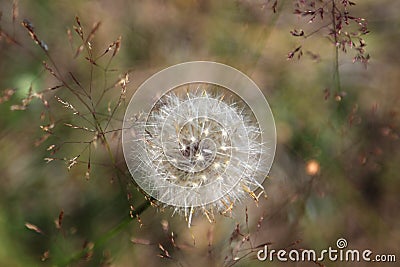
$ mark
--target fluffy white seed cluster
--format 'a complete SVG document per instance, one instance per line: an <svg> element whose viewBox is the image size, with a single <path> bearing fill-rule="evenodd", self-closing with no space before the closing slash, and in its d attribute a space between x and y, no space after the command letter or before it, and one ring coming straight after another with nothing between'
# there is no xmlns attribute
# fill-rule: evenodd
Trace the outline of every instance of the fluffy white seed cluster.
<svg viewBox="0 0 400 267"><path fill-rule="evenodd" d="M159 98L154 105L149 114L141 114L134 124L133 129L135 137L132 143L133 148L129 159L133 162L134 169L130 170L139 186L150 195L161 202L176 207L176 211L183 211L188 217L190 226L191 217L195 209L201 210L211 219L213 211L225 212L246 196L257 197L253 191L263 186L257 181L262 181L268 171L269 166L264 166L260 160L266 152L261 140L261 132L257 121L250 107L238 96L227 89L216 85L195 83L178 87L168 92Z"/></svg>

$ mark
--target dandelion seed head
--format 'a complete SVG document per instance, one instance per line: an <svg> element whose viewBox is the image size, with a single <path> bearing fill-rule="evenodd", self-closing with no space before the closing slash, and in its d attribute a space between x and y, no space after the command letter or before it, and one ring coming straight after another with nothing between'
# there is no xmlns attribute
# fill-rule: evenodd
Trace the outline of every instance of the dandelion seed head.
<svg viewBox="0 0 400 267"><path fill-rule="evenodd" d="M145 192L164 204L170 205L183 212L190 224L196 208L209 216L214 210L223 213L231 210L234 204L249 196L255 196L253 191L263 189L261 184L268 173L275 148L275 126L268 106L266 107L272 123L270 130L259 123L260 111L255 112L241 96L227 87L211 82L178 83L173 89L163 90L163 94L156 93L160 97L146 110L135 115L135 121L131 120L131 115L125 117L124 125L123 137L124 153L130 172L137 183ZM143 103L137 102L135 108L129 109L132 104L132 99L126 114L139 109ZM270 144L263 135L267 130L271 135ZM145 83L144 87L150 85Z"/></svg>

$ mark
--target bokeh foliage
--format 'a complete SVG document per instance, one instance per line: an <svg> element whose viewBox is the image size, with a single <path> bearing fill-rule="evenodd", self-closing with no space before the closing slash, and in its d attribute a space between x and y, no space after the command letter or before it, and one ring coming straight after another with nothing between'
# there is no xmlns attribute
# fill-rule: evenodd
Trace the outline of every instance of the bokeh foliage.
<svg viewBox="0 0 400 267"><path fill-rule="evenodd" d="M0 85L2 100L10 88L15 93L0 105L0 266L49 266L69 264L75 266L189 266L211 265L266 266L256 260L254 253L236 262L231 260L246 254L246 250L236 252L247 232L254 245L271 242L275 248L286 248L293 242L297 248L323 249L335 243L338 238L345 237L353 248L368 248L377 253L399 253L400 234L398 224L400 217L399 141L400 27L400 2L364 0L351 7L351 16L367 18L370 33L364 37L371 59L366 68L359 62L353 63L354 49L348 48L347 53L340 51L336 65L335 48L329 40L329 31L324 28L308 38L293 35L293 31L309 33L325 24L327 19L309 24L307 18L294 13L296 1L252 1L160 1L35 1L21 0L17 3L7 0L0 3L2 34L0 38ZM43 96L49 107L36 97L24 111L9 110L28 96L31 87L35 93L60 84L43 65L44 60L53 68L49 55L68 83L79 88L70 71L85 89L92 87L94 99L99 99L103 90L110 87L101 104L95 109L99 114L99 124L104 128L112 116L111 129L118 129L127 103L138 85L157 71L173 64L193 60L211 60L229 64L249 75L264 92L275 116L278 139L276 158L269 178L264 184L269 197L257 206L251 201L240 203L230 219L220 215L214 225L201 216L197 217L192 228L188 229L185 220L179 216L172 217L169 209L142 206L148 202L131 181L121 153L118 133L108 132L109 151L101 136L92 143L90 154L81 141L93 140L94 132L67 127L65 123L76 125L86 124L84 120L63 106L55 97L69 101L78 110L86 109L66 88L52 90ZM116 46L94 64L85 58L87 51L78 52L80 41L72 26L77 26L77 15L87 37L95 22L102 21L91 41L93 55L100 55L121 36L121 46L115 57L111 56ZM31 22L35 33L48 46L48 52L34 42L20 22ZM56 153L59 159L46 164L44 158L52 157L49 147L67 141L79 142L64 146ZM51 125L53 119L57 123L48 139L38 142L46 133L39 126ZM82 153L78 163L68 170L68 160ZM297 60L298 51L289 61L288 54L300 46L303 56ZM120 98L124 89L119 82L124 81L128 72L125 96ZM130 219L140 208L144 209L139 218ZM87 177L89 154L92 163ZM275 262L268 266L280 266L286 264ZM68 28L73 38L69 42Z"/></svg>

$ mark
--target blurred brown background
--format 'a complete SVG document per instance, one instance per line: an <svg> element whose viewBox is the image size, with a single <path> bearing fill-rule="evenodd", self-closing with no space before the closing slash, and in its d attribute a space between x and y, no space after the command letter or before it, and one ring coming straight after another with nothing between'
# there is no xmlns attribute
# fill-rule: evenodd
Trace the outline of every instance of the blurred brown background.
<svg viewBox="0 0 400 267"><path fill-rule="evenodd" d="M311 266L315 263L299 263L259 262L249 248L271 241L271 248L324 249L335 244L338 238L346 238L351 249L369 249L378 254L395 254L399 261L400 229L399 129L400 39L400 2L364 0L349 8L351 16L367 18L370 32L365 39L371 59L366 69L361 63L353 63L354 50L339 54L340 88L335 85L334 47L327 38L329 31L325 28L308 38L291 36L290 30L303 29L307 34L329 22L327 18L309 24L306 18L293 14L295 1L279 1L273 13L274 1L161 1L6 1L0 3L2 13L0 45L0 89L3 97L0 106L0 266L203 266ZM217 216L216 223L210 224L203 215L197 217L189 230L183 217L171 216L172 210L149 207L136 219L114 232L112 228L129 215L130 210L139 208L146 200L131 182L126 170L120 148L118 132L127 102L140 84L157 71L174 64L193 60L210 60L229 64L250 76L264 92L275 116L278 140L276 158L269 178L264 183L269 198L261 200L258 208L250 199L235 207L232 218ZM89 123L64 107L54 96L67 100L79 110L85 109L65 88L51 90L43 95L50 107L45 106L41 100L35 98L24 111L10 111L29 95L29 87L36 93L60 84L42 65L44 59L74 87L78 86L69 71L87 91L90 86L96 99L109 87L97 108L101 125L110 124L107 139L116 164L111 164L106 145L99 137L92 145L89 154L85 141L92 141L95 133L67 127L64 123L91 127ZM93 55L101 55L121 35L121 46L114 58L115 42L110 51L91 65L86 49L78 53L81 42L73 27L78 25L74 17L79 16L85 36L89 35L94 23L102 21L91 41ZM27 27L20 26L24 18L32 24L34 32L48 47L47 53L29 37ZM75 141L62 147L54 156L60 159L46 164L44 159L52 153L51 145ZM304 56L287 60L288 53L301 45ZM125 73L129 73L129 82L126 87L126 100L120 99ZM325 266L352 266L357 264L324 261ZM394 263L362 263L358 266L398 266ZM56 125L49 136L38 126L52 124ZM68 171L69 161L79 154L79 162ZM90 177L85 176L90 153L91 158ZM12 89L13 95L6 101L8 89ZM249 234L251 242L241 240ZM69 42L68 28L73 38Z"/></svg>

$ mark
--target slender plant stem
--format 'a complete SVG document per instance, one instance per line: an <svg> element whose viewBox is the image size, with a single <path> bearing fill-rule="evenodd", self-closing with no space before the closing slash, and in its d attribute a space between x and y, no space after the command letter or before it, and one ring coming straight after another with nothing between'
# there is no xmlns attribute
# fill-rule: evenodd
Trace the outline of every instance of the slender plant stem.
<svg viewBox="0 0 400 267"><path fill-rule="evenodd" d="M333 31L334 41L334 64L333 77L333 81L334 87L337 93L340 93L341 91L340 73L339 70L339 55L338 36L336 22L336 9L337 9L335 0L331 0L332 4L332 9L331 11Z"/></svg>
<svg viewBox="0 0 400 267"><path fill-rule="evenodd" d="M87 247L67 258L56 264L58 266L67 266L76 261L81 259L88 253L92 250L100 247L114 237L129 225L132 221L132 217L139 215L145 211L151 204L148 200L142 204L134 211L132 212L131 216L123 218L118 224L106 233L97 239L93 242L94 246L92 247Z"/></svg>

